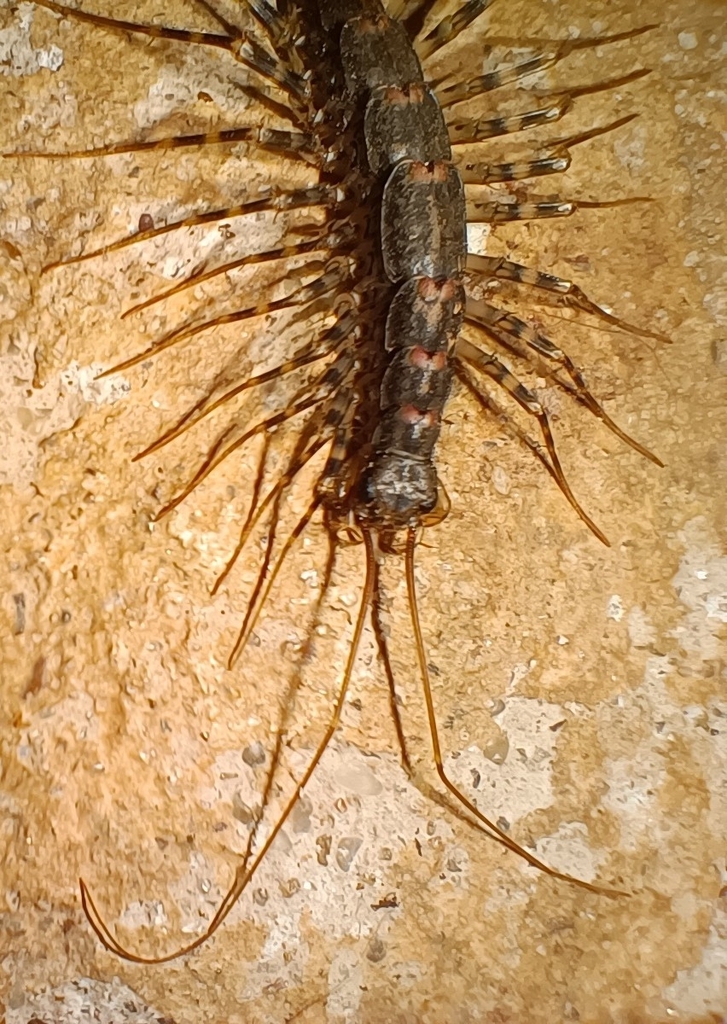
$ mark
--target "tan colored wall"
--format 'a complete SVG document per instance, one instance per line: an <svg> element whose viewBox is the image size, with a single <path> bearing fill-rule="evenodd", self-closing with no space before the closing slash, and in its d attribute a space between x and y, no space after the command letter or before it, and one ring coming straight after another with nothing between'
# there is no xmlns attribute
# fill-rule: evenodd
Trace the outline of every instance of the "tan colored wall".
<svg viewBox="0 0 727 1024"><path fill-rule="evenodd" d="M615 902L551 880L423 799L401 771L372 635L365 634L344 722L295 817L224 929L197 955L165 967L129 966L99 948L80 910L77 879L81 873L123 940L148 955L171 949L214 913L244 844L243 803L253 804L263 780L245 761L251 743L269 744L324 555L319 529L291 561L243 662L231 673L224 666L253 576L254 550L217 598L208 591L236 540L253 462L243 456L152 530L149 518L187 479L215 432L201 430L137 465L130 461L220 370L250 372L276 334L246 331L247 347L235 366L236 337L225 333L99 383L94 373L142 349L186 308L118 320L133 299L167 287L181 262L209 257L219 231L182 235L40 276L42 264L126 233L146 211L159 220L231 199L277 173L271 160L215 151L70 162L14 161L0 166L2 366L0 505L3 544L1 689L0 988L9 1024L83 1020L82 1007L94 1007L102 1021L359 1022L587 1022L591 1024L713 1021L727 1011L727 909L724 886L725 772L724 632L727 619L724 242L719 57L724 6L709 0L625 2L510 0L487 16L496 32L564 37L658 21L651 35L564 63L547 81L586 83L647 65L654 74L619 93L585 98L553 134L560 137L635 109L644 116L616 133L577 148L561 193L590 199L649 194L657 202L498 231L490 250L576 279L590 294L639 324L657 324L673 338L671 346L540 316L581 365L612 415L667 463L660 471L547 390L569 480L613 545L607 550L590 535L533 460L459 396L449 405L439 464L454 507L445 524L427 533L417 556L423 622L451 773L494 819L506 818L514 836L563 870L624 885L636 895ZM226 56L107 34L24 4L0 8L6 42L1 108L1 150L67 148L245 118ZM299 771L321 731L340 674L362 578L362 551L345 551L295 714L290 764ZM407 623L400 559L392 558L388 579L396 671L412 753L428 771L431 758ZM237 222L232 248L275 242L276 225ZM168 24L210 27L193 4L166 3ZM96 7L141 21L160 9L141 2ZM477 29L462 64L475 68L482 37ZM316 859L325 836L333 849L326 866ZM392 892L398 906L375 909Z"/></svg>

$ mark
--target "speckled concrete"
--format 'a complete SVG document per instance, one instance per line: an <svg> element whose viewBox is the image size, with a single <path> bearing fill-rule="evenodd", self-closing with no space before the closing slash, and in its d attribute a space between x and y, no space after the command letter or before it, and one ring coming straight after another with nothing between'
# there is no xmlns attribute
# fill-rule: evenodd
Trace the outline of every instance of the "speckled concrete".
<svg viewBox="0 0 727 1024"><path fill-rule="evenodd" d="M608 900L550 880L425 799L403 775L371 633L364 636L343 725L291 820L222 931L198 954L164 967L129 966L99 948L81 912L77 878L83 875L120 939L146 955L161 954L193 936L215 912L245 842L282 700L320 580L325 546L316 528L289 562L241 665L224 668L256 566L256 546L216 597L208 591L236 542L255 455L243 454L158 526L150 517L188 478L225 418L137 464L130 459L197 398L215 374L234 380L277 349L274 323L226 333L99 382L96 373L143 348L203 296L120 321L124 308L171 285L181 270L226 252L274 245L282 227L266 219L177 236L40 276L42 265L122 236L149 213L158 221L226 202L291 169L238 151L116 157L102 161L11 161L0 166L0 422L0 510L4 556L1 599L0 988L7 1022L135 1021L332 1024L712 1023L727 1014L725 627L727 616L725 385L727 354L723 223L723 4L662 2L508 0L489 15L495 33L562 37L659 22L653 34L564 62L546 81L586 83L648 65L653 75L618 92L583 98L554 134L561 137L638 109L640 120L575 150L572 170L538 189L588 199L651 195L655 203L582 213L567 221L498 229L488 249L566 276L627 318L667 332L671 345L577 325L524 301L581 365L613 418L665 460L660 471L544 387L570 481L612 543L607 549L590 535L533 460L459 395L448 406L439 466L454 506L447 522L427 533L417 555L422 617L450 773L483 810L559 869L630 890L631 899ZM58 19L28 3L0 7L1 150L73 148L152 133L160 136L249 117L226 56L118 36ZM320 735L343 665L362 582L362 551L344 551L293 718L278 807ZM386 577L396 674L411 753L429 778L431 757L407 621L400 560L392 556ZM167 0L165 22L211 28L193 5ZM161 8L140 1L94 8L143 21ZM470 33L460 64L475 68L481 59L481 28ZM245 299L275 279L271 273L239 278Z"/></svg>

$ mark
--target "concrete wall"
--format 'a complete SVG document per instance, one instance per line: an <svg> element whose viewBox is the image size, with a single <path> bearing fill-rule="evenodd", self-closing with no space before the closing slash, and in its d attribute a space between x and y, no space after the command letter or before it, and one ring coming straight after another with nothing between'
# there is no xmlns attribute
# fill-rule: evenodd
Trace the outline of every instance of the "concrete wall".
<svg viewBox="0 0 727 1024"><path fill-rule="evenodd" d="M417 580L434 692L451 777L515 838L558 869L632 891L633 897L610 900L547 878L423 797L403 773L372 633L364 634L343 724L293 817L225 926L198 954L161 968L125 964L100 948L81 913L77 878L82 874L119 938L144 956L160 955L191 939L211 917L233 875L262 786L279 712L320 584L326 545L319 525L290 558L244 658L231 673L225 667L259 560L257 543L214 599L208 592L235 544L254 472L254 449L239 455L159 525L150 519L184 484L234 409L139 463L130 460L216 381L235 381L287 349L273 321L218 331L102 382L93 378L224 293L200 290L121 322L120 312L205 262L276 244L282 225L265 217L168 237L41 276L43 265L123 236L147 213L157 222L238 200L269 180L304 180L306 170L238 149L61 161L11 161L0 166L2 403L0 515L4 553L1 656L0 993L10 1022L127 1021L332 1022L688 1022L721 1020L727 1009L727 906L724 894L725 757L724 636L727 608L725 534L725 327L720 52L724 6L716 3L509 0L478 22L454 64L481 67L485 34L566 38L658 22L650 35L571 58L542 78L541 87L595 82L647 65L652 76L618 91L583 98L549 137L563 137L635 110L639 120L573 150L573 169L536 190L596 200L646 194L656 202L496 230L486 250L571 278L618 315L669 334L671 345L610 331L520 293L521 305L574 357L613 418L667 463L658 470L538 378L529 377L553 415L562 460L574 490L612 543L607 549L591 536L532 457L460 394L448 406L439 462L453 511L417 548ZM230 125L259 115L233 83L246 77L221 53L111 34L23 3L1 7L2 151L63 149ZM343 551L292 718L286 765L265 820L272 821L323 730L343 669L363 579L363 551ZM401 557L390 556L385 576L395 672L411 754L431 782L434 773L407 615ZM166 24L215 30L194 4L167 0ZM273 269L234 277L242 302L273 287ZM140 2L94 8L136 21L159 16L159 5ZM272 387L243 407L238 423L277 400ZM305 505L303 487L285 505L288 524Z"/></svg>

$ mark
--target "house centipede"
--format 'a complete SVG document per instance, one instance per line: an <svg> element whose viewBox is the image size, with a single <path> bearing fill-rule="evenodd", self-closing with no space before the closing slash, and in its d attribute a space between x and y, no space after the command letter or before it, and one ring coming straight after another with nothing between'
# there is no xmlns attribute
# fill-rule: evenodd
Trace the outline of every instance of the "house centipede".
<svg viewBox="0 0 727 1024"><path fill-rule="evenodd" d="M257 32L244 31L203 0L197 0L218 26L215 34L133 24L40 0L38 6L106 30L169 39L183 46L211 46L227 52L251 73L247 95L287 127L248 126L57 153L36 151L8 155L28 159L89 158L208 145L248 144L311 168L312 180L301 188L278 185L235 206L204 211L156 226L144 220L135 234L47 265L52 272L181 230L244 216L317 210L323 218L295 225L276 248L196 271L179 283L132 306L124 315L133 315L244 266L304 261L305 281L282 299L264 299L210 318L186 322L155 339L151 346L104 371L103 376L123 372L218 327L287 312L293 324L323 323L285 361L222 391L211 391L137 456L139 460L162 449L242 393L297 373L302 380L290 401L250 426L225 428L188 484L158 511L157 520L169 514L234 453L253 440L263 439L250 504L235 550L213 586L216 593L232 571L257 528L265 530L262 559L229 662L231 668L248 644L286 558L313 521L323 521L330 545L312 622L330 590L339 548L354 541L364 547L366 576L334 709L323 736L266 839L256 848L258 816L233 883L207 929L186 946L162 957L141 957L124 948L107 929L84 882L82 906L105 948L134 963L159 964L197 949L216 931L251 881L305 788L338 726L367 617L371 616L405 769L428 796L547 874L600 895L624 893L569 876L540 861L485 815L446 774L417 602L414 553L422 531L447 516L447 497L437 476L435 455L442 415L454 378L480 408L508 427L542 465L586 527L605 544L607 538L579 504L561 468L547 410L512 370L507 359L523 360L640 454L660 466L658 458L619 428L592 394L580 369L544 332L483 296L482 283L499 279L556 296L564 307L638 336L664 341L662 334L627 323L592 300L575 283L505 259L467 252L465 226L569 216L578 209L622 204L525 197L501 187L567 170L573 148L629 122L633 114L545 144L531 158L487 163L465 156L489 141L559 122L580 96L627 85L645 75L643 68L610 80L565 88L532 111L489 117L463 117L462 106L560 63L575 50L628 41L650 26L554 44L526 60L466 81L429 81L426 64L488 11L489 0L470 0L447 18L436 2L397 2L387 15L378 0L344 0L332 11L307 0L274 8L264 0L250 0ZM411 623L437 775L454 804L418 778L408 754L394 695L395 679L382 620L381 560L403 556ZM325 456L307 507L281 542L278 533L284 501L298 476ZM267 492L271 438L302 418L292 450ZM493 383L519 406L541 437L517 426L484 383ZM280 728L262 801L265 810L278 766L284 733Z"/></svg>

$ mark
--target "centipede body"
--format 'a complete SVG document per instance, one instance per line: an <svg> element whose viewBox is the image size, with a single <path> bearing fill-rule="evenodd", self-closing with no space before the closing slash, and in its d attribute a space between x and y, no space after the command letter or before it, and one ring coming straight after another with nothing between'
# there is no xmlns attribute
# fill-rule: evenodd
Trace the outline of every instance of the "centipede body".
<svg viewBox="0 0 727 1024"><path fill-rule="evenodd" d="M441 545L442 552L446 551L447 542L446 539L447 536L453 538L452 544L451 551L456 551L457 547L461 547L462 546L457 544L457 538L458 530L451 531L453 530L452 524L448 523L441 526L441 537L445 539L440 541L438 534L436 540L437 545ZM139 440L149 440L149 427L144 426L139 428ZM498 602L505 594L505 589L501 586L504 582L502 574L498 582L500 585L500 597L498 597ZM423 562L426 567L429 555L426 550L422 552L423 558ZM190 526L195 524L195 519L185 520L184 524L185 526L188 522ZM574 452L574 456L577 463L580 458L578 452ZM491 589L496 590L494 583L490 583ZM429 571L429 569L423 567L422 572L424 573ZM453 420L457 411L457 407L455 407L455 411L453 413ZM554 508L557 504L557 498L553 503ZM513 525L512 529L515 531L517 525ZM474 731L470 725L470 734ZM182 529L180 529L180 534L185 531ZM490 574L490 581L494 579ZM99 324L102 318L99 315ZM491 608L491 597L490 599L489 605ZM599 564L604 564L599 559ZM152 434L155 428L152 426ZM517 496L515 496L513 500L517 500ZM182 475L181 470L179 473L180 477ZM433 542L434 535L432 535L432 544ZM463 429L467 430L470 428L466 427ZM582 465L583 467L585 464L585 459ZM199 509L202 511L206 513L204 509ZM503 547L500 543L498 547ZM457 524L458 520L455 521L455 525ZM523 462L523 468L526 464ZM489 572L494 570L488 569ZM527 468L523 471L527 472ZM534 480L534 472L532 475ZM465 519L465 523L469 520ZM345 619L345 611L343 616ZM341 625L343 630L343 622ZM109 234L113 233L111 230ZM112 299L113 302L117 300ZM457 398L456 402L460 400ZM205 518L203 516L198 518ZM153 374L156 371L152 371ZM396 632L393 629L392 632ZM345 637L343 642L345 643ZM406 671L403 668L402 671ZM564 520L565 516L562 517ZM568 527L562 527L565 528L570 528ZM138 481L138 476L136 478ZM586 488L585 493L588 488ZM500 497L505 497L504 495ZM135 445L138 447L138 444ZM139 472L137 469L137 473ZM456 497L460 497L459 495ZM463 520L459 520L461 522ZM523 610L523 614L525 613ZM143 437L140 436L143 435ZM446 451L446 449L443 450ZM305 571L305 569L302 570Z"/></svg>

